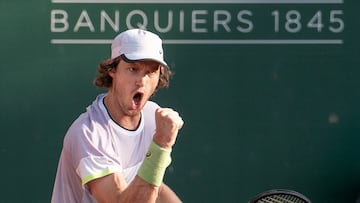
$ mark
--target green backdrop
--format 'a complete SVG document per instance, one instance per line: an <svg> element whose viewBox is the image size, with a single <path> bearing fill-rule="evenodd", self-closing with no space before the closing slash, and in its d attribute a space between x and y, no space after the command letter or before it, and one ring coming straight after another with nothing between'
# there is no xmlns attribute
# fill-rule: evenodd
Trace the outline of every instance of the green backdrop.
<svg viewBox="0 0 360 203"><path fill-rule="evenodd" d="M360 192L360 135L359 82L360 46L359 1L318 1L314 3L294 3L294 1L246 2L199 1L193 4L175 3L100 3L65 2L45 0L24 1L16 0L1 0L0 5L0 94L0 130L1 134L0 151L1 168L0 202L50 202L51 194L64 134L71 123L102 90L91 85L99 62L110 55L109 42L120 30L143 23L145 13L148 21L147 29L157 33L164 39L165 56L175 74L170 87L157 93L153 99L161 105L177 109L186 121L173 152L173 162L167 172L165 180L185 202L246 202L253 196L265 190L277 188L293 189L306 195L314 202L334 203L355 202ZM173 20L172 27L167 30L169 10ZM119 22L114 21L118 11ZM156 21L155 15L159 15L160 20Z"/></svg>

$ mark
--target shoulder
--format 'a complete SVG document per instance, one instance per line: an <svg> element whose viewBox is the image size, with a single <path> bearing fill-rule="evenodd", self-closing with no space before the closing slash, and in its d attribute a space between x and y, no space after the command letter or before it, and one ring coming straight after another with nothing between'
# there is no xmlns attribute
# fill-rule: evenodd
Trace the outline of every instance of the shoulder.
<svg viewBox="0 0 360 203"><path fill-rule="evenodd" d="M64 142L67 142L68 146L77 145L84 145L84 142L91 142L98 143L103 136L97 136L101 134L106 134L107 128L107 124L108 122L106 117L98 104L97 99L91 105L87 107L86 112L82 113L71 125L68 130L65 136Z"/></svg>
<svg viewBox="0 0 360 203"><path fill-rule="evenodd" d="M85 132L89 132L91 128L91 122L88 113L83 113L74 121L67 131L67 132L64 139L64 146L66 146L68 147L75 144L76 146L80 140L84 138L84 135L89 134Z"/></svg>

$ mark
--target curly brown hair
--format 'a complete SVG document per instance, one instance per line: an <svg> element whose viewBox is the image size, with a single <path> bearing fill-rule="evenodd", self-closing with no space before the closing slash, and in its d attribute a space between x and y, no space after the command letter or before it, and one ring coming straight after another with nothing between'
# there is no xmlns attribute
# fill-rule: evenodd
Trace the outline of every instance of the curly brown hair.
<svg viewBox="0 0 360 203"><path fill-rule="evenodd" d="M123 56L119 56L113 59L108 59L99 63L98 70L97 74L93 82L94 85L101 88L107 88L111 87L112 83L112 78L109 74L109 71L116 68L121 60L123 60L122 57ZM157 90L164 87L168 87L169 85L170 78L173 74L173 73L169 68L162 66L161 65L159 81L157 86L156 89Z"/></svg>

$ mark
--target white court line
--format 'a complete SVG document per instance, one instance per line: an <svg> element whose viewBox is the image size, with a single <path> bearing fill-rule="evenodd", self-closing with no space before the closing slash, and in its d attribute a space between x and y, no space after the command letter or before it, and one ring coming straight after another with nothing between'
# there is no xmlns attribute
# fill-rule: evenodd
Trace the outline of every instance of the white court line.
<svg viewBox="0 0 360 203"><path fill-rule="evenodd" d="M245 44L343 44L343 40L339 39L268 39L252 40L248 39L244 40L206 40L199 40L195 39L191 40L179 39L166 39L162 41L165 44L222 44L232 45ZM111 44L112 40L102 39L52 39L50 44Z"/></svg>
<svg viewBox="0 0 360 203"><path fill-rule="evenodd" d="M343 0L51 0L52 3L96 3L100 4L115 3L126 3L133 4L142 3L155 4L159 3L168 4L183 4L187 3L192 4L343 4Z"/></svg>

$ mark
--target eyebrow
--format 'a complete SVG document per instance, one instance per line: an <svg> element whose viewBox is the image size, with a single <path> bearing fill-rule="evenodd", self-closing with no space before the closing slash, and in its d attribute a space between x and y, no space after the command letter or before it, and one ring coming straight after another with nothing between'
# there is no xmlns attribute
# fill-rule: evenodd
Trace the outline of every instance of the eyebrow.
<svg viewBox="0 0 360 203"><path fill-rule="evenodd" d="M153 70L160 69L162 65L158 62L154 61L150 61L144 60L145 61L140 61L134 62L135 65L140 66L144 65L151 68Z"/></svg>

